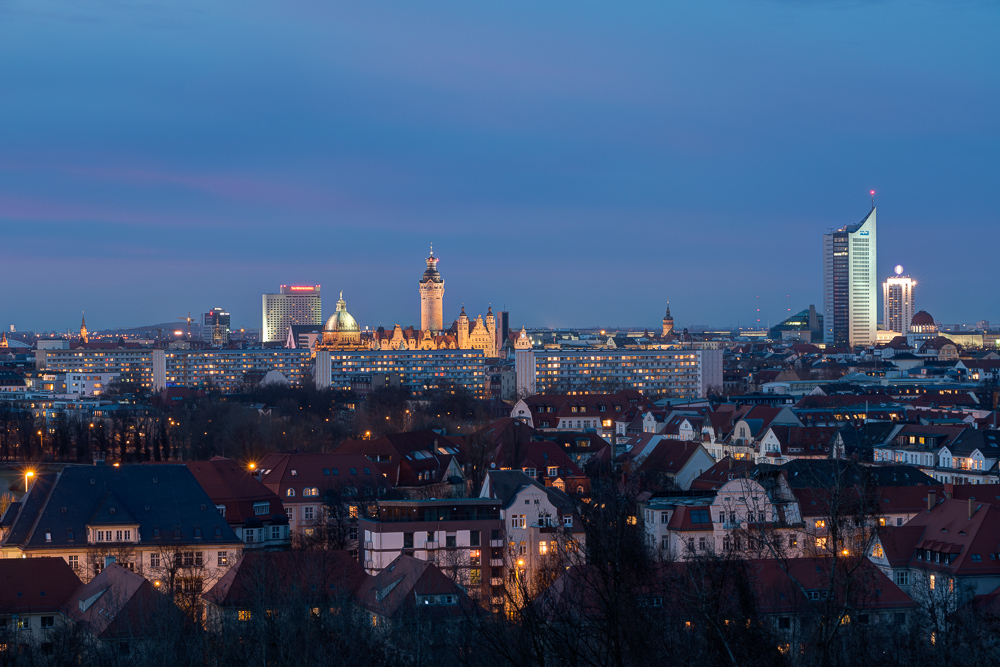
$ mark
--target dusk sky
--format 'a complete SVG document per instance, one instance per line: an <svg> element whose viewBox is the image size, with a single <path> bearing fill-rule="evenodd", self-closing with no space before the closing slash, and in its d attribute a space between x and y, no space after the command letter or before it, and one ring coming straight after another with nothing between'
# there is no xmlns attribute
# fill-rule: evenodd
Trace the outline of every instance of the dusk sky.
<svg viewBox="0 0 1000 667"><path fill-rule="evenodd" d="M1000 319L996 287L1000 230L1000 3L983 1L901 2L830 1L524 2L147 1L142 3L6 0L0 11L0 326L40 330L76 328L84 308L90 328L152 324L219 306L231 311L234 325L260 327L261 294L284 284L322 284L325 317L333 311L339 289L360 325L420 324L417 285L432 241L446 282L445 319L507 306L513 325L657 327L668 298L678 326L751 324L759 294L762 324L779 320L811 303L822 309L822 233L863 219L876 189L880 280L899 262L918 280L916 304L944 322Z"/></svg>

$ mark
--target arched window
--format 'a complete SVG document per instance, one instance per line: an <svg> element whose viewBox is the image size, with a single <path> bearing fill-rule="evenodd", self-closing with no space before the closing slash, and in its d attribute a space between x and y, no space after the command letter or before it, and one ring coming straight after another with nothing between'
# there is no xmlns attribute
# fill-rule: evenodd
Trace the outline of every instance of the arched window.
<svg viewBox="0 0 1000 667"><path fill-rule="evenodd" d="M289 487L287 490L286 495L288 497L294 497L295 493L294 489Z"/></svg>

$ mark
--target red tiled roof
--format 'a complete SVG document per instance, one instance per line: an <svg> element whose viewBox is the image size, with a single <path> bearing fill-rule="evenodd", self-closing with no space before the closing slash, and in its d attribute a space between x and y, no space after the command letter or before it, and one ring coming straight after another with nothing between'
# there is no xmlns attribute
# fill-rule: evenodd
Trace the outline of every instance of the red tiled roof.
<svg viewBox="0 0 1000 667"><path fill-rule="evenodd" d="M64 559L60 557L41 557L39 558L8 558L0 559L0 614L27 613L59 610L81 585L80 579Z"/></svg>
<svg viewBox="0 0 1000 667"><path fill-rule="evenodd" d="M272 489L268 488L232 460L221 457L215 457L209 461L191 462L185 463L214 504L226 506L225 518L229 524L242 524L255 515L254 504L267 501L270 507L264 516L283 515L284 511L281 500Z"/></svg>
<svg viewBox="0 0 1000 667"><path fill-rule="evenodd" d="M354 487L360 494L360 489L387 487L389 483L373 462L359 454L338 452L331 453L270 453L259 462L258 469L263 473L261 482L281 499L302 499L302 488L318 488L321 496L328 490L336 492L347 486ZM295 496L286 495L289 488L295 489Z"/></svg>

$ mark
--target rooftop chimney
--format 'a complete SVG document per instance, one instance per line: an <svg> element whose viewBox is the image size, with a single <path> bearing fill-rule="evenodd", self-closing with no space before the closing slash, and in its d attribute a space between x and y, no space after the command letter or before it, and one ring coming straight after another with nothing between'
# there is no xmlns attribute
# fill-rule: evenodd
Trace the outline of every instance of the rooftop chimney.
<svg viewBox="0 0 1000 667"><path fill-rule="evenodd" d="M968 500L968 520L972 518L975 512L973 504L974 503L974 499L970 497Z"/></svg>
<svg viewBox="0 0 1000 667"><path fill-rule="evenodd" d="M927 509L929 513L932 510L936 504L936 491L929 491L927 497Z"/></svg>

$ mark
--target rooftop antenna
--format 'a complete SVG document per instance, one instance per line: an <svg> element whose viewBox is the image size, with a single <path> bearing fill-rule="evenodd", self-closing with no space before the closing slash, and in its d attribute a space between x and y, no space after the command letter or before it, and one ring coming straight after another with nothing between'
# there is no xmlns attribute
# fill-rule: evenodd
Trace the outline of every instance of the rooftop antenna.
<svg viewBox="0 0 1000 667"><path fill-rule="evenodd" d="M871 190L870 192L871 198L871 204L873 209L875 208L874 199L875 194L875 190Z"/></svg>
<svg viewBox="0 0 1000 667"><path fill-rule="evenodd" d="M791 316L790 295L791 294L786 294L787 304L787 312L789 317Z"/></svg>
<svg viewBox="0 0 1000 667"><path fill-rule="evenodd" d="M756 296L756 306L757 304L756 311L757 317L756 319L757 329L760 329L760 317L759 296L760 295Z"/></svg>

